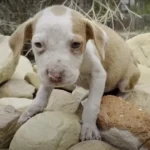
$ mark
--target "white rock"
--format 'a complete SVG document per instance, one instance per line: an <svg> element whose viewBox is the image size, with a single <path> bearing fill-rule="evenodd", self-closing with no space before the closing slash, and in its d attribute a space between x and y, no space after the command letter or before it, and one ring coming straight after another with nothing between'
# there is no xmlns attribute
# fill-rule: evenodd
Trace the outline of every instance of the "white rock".
<svg viewBox="0 0 150 150"><path fill-rule="evenodd" d="M40 83L37 73L33 72L30 72L26 74L24 80L26 80L29 84L33 85L36 89L39 89Z"/></svg>
<svg viewBox="0 0 150 150"><path fill-rule="evenodd" d="M18 62L19 56L14 58L14 55L15 51L13 54L13 52L9 46L8 42L10 37L8 36L4 36L0 34L0 83L4 83L2 82L6 81L11 78L14 72Z"/></svg>
<svg viewBox="0 0 150 150"><path fill-rule="evenodd" d="M33 96L33 95L35 91L35 87L34 87L26 82L27 81L16 79L12 79L10 80L1 86L0 91L0 98L7 97L11 97L26 98L31 98L32 100Z"/></svg>
<svg viewBox="0 0 150 150"><path fill-rule="evenodd" d="M8 148L13 137L15 133L19 127L17 123L17 121L20 115L20 111L19 113L16 109L15 111L15 108L9 105L10 106L1 106L0 104L0 149L3 148Z"/></svg>
<svg viewBox="0 0 150 150"><path fill-rule="evenodd" d="M14 73L12 77L14 79L24 79L25 75L29 72L32 72L30 73L34 72L32 66L31 62L28 60L29 59L24 56L20 56L19 62Z"/></svg>
<svg viewBox="0 0 150 150"><path fill-rule="evenodd" d="M138 84L150 84L150 68L144 65L139 64L138 67L141 73L140 78L138 82Z"/></svg>
<svg viewBox="0 0 150 150"><path fill-rule="evenodd" d="M25 98L1 98L0 101L0 105L9 105L13 106L16 110L23 112L29 105L32 105L30 104L34 101L33 100Z"/></svg>
<svg viewBox="0 0 150 150"><path fill-rule="evenodd" d="M53 90L53 91L50 97L48 105L46 109L47 110L63 111L64 112L74 113L77 109L79 105L79 101L76 100L78 99L74 99L76 98L72 96L72 94L63 90L60 90L57 89Z"/></svg>
<svg viewBox="0 0 150 150"><path fill-rule="evenodd" d="M73 146L69 149L67 150L117 150L117 149L110 145L104 142L96 140L90 140L92 141L87 141L81 142Z"/></svg>
<svg viewBox="0 0 150 150"><path fill-rule="evenodd" d="M144 65L138 64L138 67L141 73L139 80L136 86L135 85L135 90L138 90L143 91L149 94L150 94L150 68Z"/></svg>
<svg viewBox="0 0 150 150"><path fill-rule="evenodd" d="M150 33L143 33L145 34L141 34L130 39L126 41L129 46L131 49L138 62L143 65L145 65L149 67L150 67Z"/></svg>
<svg viewBox="0 0 150 150"><path fill-rule="evenodd" d="M76 115L60 112L45 112L40 114L39 114L29 120L20 128L19 129L15 135L11 143L10 148L9 150L66 150L71 146L77 143L78 142L81 128L78 117Z"/></svg>

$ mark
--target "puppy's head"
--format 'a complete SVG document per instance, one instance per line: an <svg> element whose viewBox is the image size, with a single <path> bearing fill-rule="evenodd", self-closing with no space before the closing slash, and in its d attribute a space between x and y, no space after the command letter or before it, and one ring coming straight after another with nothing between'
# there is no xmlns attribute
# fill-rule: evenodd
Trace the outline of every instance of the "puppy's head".
<svg viewBox="0 0 150 150"><path fill-rule="evenodd" d="M19 56L24 44L25 40L29 39L32 43L32 47L35 58L38 68L38 73L42 84L49 86L57 87L66 86L74 84L77 80L80 72L80 68L83 58L84 53L86 48L86 44L89 39L93 39L96 45L99 50L102 57L103 57L103 32L95 25L90 21L84 18L81 14L66 7L62 6L53 6L43 10L27 21L19 26L15 32L12 35L9 42L11 47L14 51L17 51Z"/></svg>

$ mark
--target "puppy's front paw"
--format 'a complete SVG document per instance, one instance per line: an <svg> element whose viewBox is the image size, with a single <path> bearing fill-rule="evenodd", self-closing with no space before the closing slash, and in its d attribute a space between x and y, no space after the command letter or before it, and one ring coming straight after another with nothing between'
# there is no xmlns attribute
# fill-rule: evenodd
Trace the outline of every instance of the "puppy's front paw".
<svg viewBox="0 0 150 150"><path fill-rule="evenodd" d="M29 119L35 115L43 111L43 108L37 105L31 105L27 110L26 109L24 113L23 111L23 113L20 117L18 121L19 124L23 124Z"/></svg>
<svg viewBox="0 0 150 150"><path fill-rule="evenodd" d="M83 124L82 126L80 139L82 140L80 141L89 140L93 140L93 139L97 140L101 140L101 137L100 132L96 126L96 125L91 124L87 123Z"/></svg>

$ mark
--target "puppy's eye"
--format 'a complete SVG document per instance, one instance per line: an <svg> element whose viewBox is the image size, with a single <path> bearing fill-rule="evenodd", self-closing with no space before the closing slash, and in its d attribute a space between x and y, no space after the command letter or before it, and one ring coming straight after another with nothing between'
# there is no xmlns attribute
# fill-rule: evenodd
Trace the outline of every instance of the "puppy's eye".
<svg viewBox="0 0 150 150"><path fill-rule="evenodd" d="M34 45L38 48L42 48L42 44L39 42L35 42Z"/></svg>
<svg viewBox="0 0 150 150"><path fill-rule="evenodd" d="M77 42L72 42L71 47L72 49L76 49L80 47L81 43Z"/></svg>

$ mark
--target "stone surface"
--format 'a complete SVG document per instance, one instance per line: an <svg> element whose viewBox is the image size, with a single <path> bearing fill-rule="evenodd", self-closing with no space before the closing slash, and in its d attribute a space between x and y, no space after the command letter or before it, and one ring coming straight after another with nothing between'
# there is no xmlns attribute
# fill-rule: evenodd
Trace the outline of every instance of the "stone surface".
<svg viewBox="0 0 150 150"><path fill-rule="evenodd" d="M10 80L1 86L0 91L0 98L7 97L11 97L26 98L31 98L32 100L33 96L34 92L35 92L35 88L31 85L26 82L27 81L16 79L12 79Z"/></svg>
<svg viewBox="0 0 150 150"><path fill-rule="evenodd" d="M30 72L34 72L32 66L31 62L28 60L29 59L24 56L20 56L19 62L14 73L12 77L14 79L24 79L27 73Z"/></svg>
<svg viewBox="0 0 150 150"><path fill-rule="evenodd" d="M138 84L150 84L150 68L144 65L139 64L138 67L141 73L140 78L138 82Z"/></svg>
<svg viewBox="0 0 150 150"><path fill-rule="evenodd" d="M13 137L13 136L19 127L19 125L17 123L18 118L20 115L20 111L19 113L16 109L15 111L15 108L9 105L5 106L1 106L0 104L0 148L8 148Z"/></svg>
<svg viewBox="0 0 150 150"><path fill-rule="evenodd" d="M136 86L135 87L136 90L144 91L145 92L149 94L150 94L150 68L146 66L139 64L138 67L141 73L139 80Z"/></svg>
<svg viewBox="0 0 150 150"><path fill-rule="evenodd" d="M103 131L105 131L109 132L110 129L115 128L121 130L122 134L118 134L119 133L115 132L116 134L106 134L102 135L105 137L102 137L112 144L119 148L123 149L127 149L127 147L131 150L135 150L150 137L150 125L149 127L150 121L150 114L145 110L138 106L133 103L126 102L126 101L120 98L113 96L106 96L102 98L101 111L99 115L99 125ZM150 141L148 141L143 145L148 147L146 148L150 148ZM129 138L125 138L125 135L129 135L132 140L128 140ZM123 131L128 131L124 133ZM115 140L118 139L118 141ZM103 135L108 135L106 136Z"/></svg>
<svg viewBox="0 0 150 150"><path fill-rule="evenodd" d="M10 48L8 44L9 38L11 37L7 36L4 36L0 34L0 83L2 83L6 81L11 78L14 72L18 62L19 58L19 56L15 57L13 56L17 53L15 51L13 54L13 52Z"/></svg>
<svg viewBox="0 0 150 150"><path fill-rule="evenodd" d="M141 108L142 109L146 111L150 114L150 93L147 93L141 90L136 90L134 91L133 91L127 94L127 96L125 96L125 100L133 104L135 104Z"/></svg>
<svg viewBox="0 0 150 150"><path fill-rule="evenodd" d="M11 98L7 97L9 98L1 98L0 101L0 105L9 105L13 106L16 110L23 112L32 102L33 100L25 98Z"/></svg>
<svg viewBox="0 0 150 150"><path fill-rule="evenodd" d="M33 65L33 71L37 73L37 65Z"/></svg>
<svg viewBox="0 0 150 150"><path fill-rule="evenodd" d="M81 142L73 146L69 149L67 150L117 150L117 149L110 145L101 141L93 140L89 141L87 141Z"/></svg>
<svg viewBox="0 0 150 150"><path fill-rule="evenodd" d="M32 73L28 73L26 74L24 79L30 84L32 85L37 89L39 89L40 83L39 79L36 73L34 72L30 72Z"/></svg>
<svg viewBox="0 0 150 150"><path fill-rule="evenodd" d="M145 34L141 34L134 37L126 41L129 46L131 49L138 62L143 65L145 65L149 67L150 67L150 33L143 33Z"/></svg>
<svg viewBox="0 0 150 150"><path fill-rule="evenodd" d="M71 146L77 143L78 142L81 128L78 117L76 115L60 112L46 112L39 114L29 120L18 130L13 139L11 143L10 148L9 150L66 150Z"/></svg>
<svg viewBox="0 0 150 150"><path fill-rule="evenodd" d="M54 89L50 97L48 105L46 108L46 110L50 110L61 111L65 112L74 113L77 109L79 105L80 102L76 99L78 98L74 96L70 93L63 90Z"/></svg>

